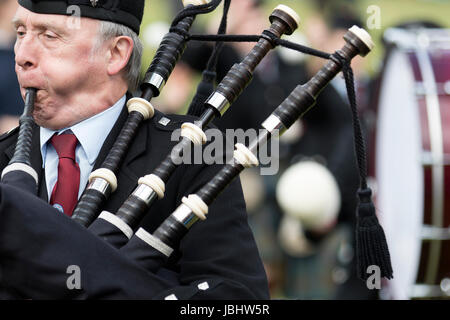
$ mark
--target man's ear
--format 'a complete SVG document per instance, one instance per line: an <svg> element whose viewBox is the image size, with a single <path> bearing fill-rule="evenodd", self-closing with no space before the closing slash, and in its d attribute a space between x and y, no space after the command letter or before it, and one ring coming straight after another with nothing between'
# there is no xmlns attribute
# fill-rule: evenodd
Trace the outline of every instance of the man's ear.
<svg viewBox="0 0 450 320"><path fill-rule="evenodd" d="M110 55L108 63L108 75L112 76L117 74L121 72L126 66L131 56L133 49L134 44L132 38L125 36L120 36L113 39L110 46Z"/></svg>

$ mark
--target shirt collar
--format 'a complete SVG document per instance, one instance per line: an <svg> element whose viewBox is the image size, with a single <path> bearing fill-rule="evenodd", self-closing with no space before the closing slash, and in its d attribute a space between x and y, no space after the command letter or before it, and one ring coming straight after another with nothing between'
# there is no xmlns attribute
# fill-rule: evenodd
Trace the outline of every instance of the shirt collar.
<svg viewBox="0 0 450 320"><path fill-rule="evenodd" d="M52 130L41 127L40 130L40 145L43 164L45 164L46 154L47 149L46 147L47 143L55 133L59 134L69 130L76 136L81 146L85 153L90 164L93 165L99 153L102 146L113 126L117 120L121 112L126 100L126 94L121 99L112 106L104 111L70 127L59 130Z"/></svg>

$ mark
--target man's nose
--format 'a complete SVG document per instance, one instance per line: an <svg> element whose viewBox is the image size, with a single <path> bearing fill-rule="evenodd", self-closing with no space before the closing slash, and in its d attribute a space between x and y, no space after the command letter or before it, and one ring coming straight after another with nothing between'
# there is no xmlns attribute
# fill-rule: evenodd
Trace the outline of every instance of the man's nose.
<svg viewBox="0 0 450 320"><path fill-rule="evenodd" d="M15 60L18 67L25 71L35 68L37 65L37 54L38 54L35 41L37 40L31 35L27 35L22 38L17 39L15 46Z"/></svg>

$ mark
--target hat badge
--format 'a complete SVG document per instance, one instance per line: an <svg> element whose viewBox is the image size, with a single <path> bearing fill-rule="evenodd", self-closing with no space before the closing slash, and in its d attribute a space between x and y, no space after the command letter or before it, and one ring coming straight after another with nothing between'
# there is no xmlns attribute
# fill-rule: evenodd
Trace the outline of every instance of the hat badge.
<svg viewBox="0 0 450 320"><path fill-rule="evenodd" d="M93 7L96 7L98 3L98 0L90 0L91 3Z"/></svg>

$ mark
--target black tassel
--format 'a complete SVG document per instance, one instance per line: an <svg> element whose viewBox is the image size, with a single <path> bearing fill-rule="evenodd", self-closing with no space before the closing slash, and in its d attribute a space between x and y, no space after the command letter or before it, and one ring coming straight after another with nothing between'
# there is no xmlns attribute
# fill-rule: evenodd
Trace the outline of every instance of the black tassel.
<svg viewBox="0 0 450 320"><path fill-rule="evenodd" d="M379 222L376 215L375 208L371 199L371 195L372 193L370 187L359 191L358 192L359 201L357 209L356 238L357 276L365 282L371 274L367 272L368 266L378 266L380 270L380 276L388 279L392 279L393 275L389 252L384 231Z"/></svg>
<svg viewBox="0 0 450 320"><path fill-rule="evenodd" d="M366 152L365 143L362 132L357 107L354 83L354 76L349 62L345 60L336 52L333 56L342 63L344 77L352 115L354 134L355 153L359 171L360 181L360 188L358 192L359 203L357 209L356 240L356 246L357 274L360 279L367 280L371 274L367 272L368 266L377 266L380 270L380 276L390 279L394 278L391 264L389 251L384 231L378 221L375 208L371 198L372 194L371 190L367 185Z"/></svg>

